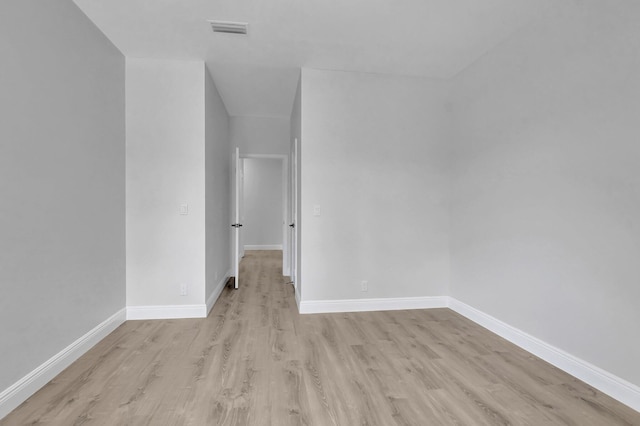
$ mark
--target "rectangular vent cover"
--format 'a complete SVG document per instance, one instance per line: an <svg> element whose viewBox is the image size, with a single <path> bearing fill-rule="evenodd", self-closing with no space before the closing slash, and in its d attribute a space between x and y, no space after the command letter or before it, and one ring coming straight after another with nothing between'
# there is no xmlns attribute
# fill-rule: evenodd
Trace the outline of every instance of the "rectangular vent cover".
<svg viewBox="0 0 640 426"><path fill-rule="evenodd" d="M213 31L217 33L221 33L238 34L247 35L248 23L236 22L211 20L207 22L209 22Z"/></svg>

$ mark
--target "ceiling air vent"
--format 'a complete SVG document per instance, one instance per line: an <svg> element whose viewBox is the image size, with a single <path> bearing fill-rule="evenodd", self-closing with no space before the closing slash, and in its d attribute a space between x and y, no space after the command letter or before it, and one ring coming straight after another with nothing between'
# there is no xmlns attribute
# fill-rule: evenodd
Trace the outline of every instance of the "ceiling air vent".
<svg viewBox="0 0 640 426"><path fill-rule="evenodd" d="M247 33L248 23L236 22L211 20L207 22L209 22L212 28L215 33L220 33L239 34L246 35Z"/></svg>

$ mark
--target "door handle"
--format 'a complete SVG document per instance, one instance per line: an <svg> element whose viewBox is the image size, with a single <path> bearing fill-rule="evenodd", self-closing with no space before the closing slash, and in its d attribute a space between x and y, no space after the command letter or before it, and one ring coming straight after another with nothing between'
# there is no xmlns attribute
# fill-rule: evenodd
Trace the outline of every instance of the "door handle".
<svg viewBox="0 0 640 426"><path fill-rule="evenodd" d="M242 224L236 223L237 224L233 224L230 226L237 228L244 226Z"/></svg>
<svg viewBox="0 0 640 426"><path fill-rule="evenodd" d="M295 228L295 223L292 223L288 225L290 226L288 227Z"/></svg>

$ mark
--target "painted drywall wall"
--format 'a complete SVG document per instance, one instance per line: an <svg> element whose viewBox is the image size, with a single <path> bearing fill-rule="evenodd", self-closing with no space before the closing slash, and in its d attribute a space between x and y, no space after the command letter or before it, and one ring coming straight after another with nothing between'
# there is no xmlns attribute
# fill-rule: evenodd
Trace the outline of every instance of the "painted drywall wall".
<svg viewBox="0 0 640 426"><path fill-rule="evenodd" d="M244 158L244 218L243 227L245 248L253 248L273 246L283 246L283 163L280 159L258 158Z"/></svg>
<svg viewBox="0 0 640 426"><path fill-rule="evenodd" d="M229 249L231 243L229 229L232 222L229 208L231 200L230 163L230 145L229 116L213 80L207 69L205 73L205 182L206 212L205 216L206 232L206 301L212 295L220 281L225 278L231 267L231 261Z"/></svg>
<svg viewBox="0 0 640 426"><path fill-rule="evenodd" d="M638 141L638 113L640 109L640 3L631 1L614 0L606 2L587 0L579 2L559 2L550 15L519 33L457 77L454 82L454 150L452 196L452 296L507 323L640 386L640 340L637 327L640 322L640 262L640 145Z"/></svg>
<svg viewBox="0 0 640 426"><path fill-rule="evenodd" d="M304 138L301 151L302 229L302 262L303 301L310 300L439 296L445 293L449 277L448 229L449 219L449 116L445 106L448 90L446 82L414 78L302 69L302 131ZM368 280L368 292L361 291L362 280ZM319 208L319 216L314 215L315 206Z"/></svg>
<svg viewBox="0 0 640 426"><path fill-rule="evenodd" d="M287 155L289 152L289 133L290 127L289 120L285 118L271 117L248 117L232 116L230 119L230 129L232 141L232 146L240 148L241 155L250 154L274 154Z"/></svg>
<svg viewBox="0 0 640 426"><path fill-rule="evenodd" d="M300 258L301 260L301 247L302 223L300 215L301 209L301 174L302 126L302 107L301 74L298 82L290 119L289 173L292 178L289 187L290 194L289 199L290 223L294 223L295 229L289 227L291 253L293 254L290 266L292 277L294 282L297 302L300 301L302 291ZM293 148L296 141L297 139L297 150ZM294 184L293 179L298 183Z"/></svg>
<svg viewBox="0 0 640 426"><path fill-rule="evenodd" d="M127 222L127 306L180 305L205 304L205 66L203 62L126 58L127 142L126 156ZM183 283L188 285L188 295L181 296L179 286ZM179 214L181 204L188 204L188 215Z"/></svg>
<svg viewBox="0 0 640 426"><path fill-rule="evenodd" d="M0 87L0 184L0 281L2 289L0 300L0 393L18 380L120 310L125 307L125 92L125 64L123 56L71 1L46 2L31 0L8 0L0 3L0 53L2 60Z"/></svg>

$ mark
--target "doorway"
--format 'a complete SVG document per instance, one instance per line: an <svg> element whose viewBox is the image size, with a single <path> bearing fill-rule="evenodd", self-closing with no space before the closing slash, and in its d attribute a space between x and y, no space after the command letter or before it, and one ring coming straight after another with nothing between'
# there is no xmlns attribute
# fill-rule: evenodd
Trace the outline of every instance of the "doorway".
<svg viewBox="0 0 640 426"><path fill-rule="evenodd" d="M239 264L245 250L282 250L282 273L285 277L290 275L289 232L289 182L288 155L279 155L238 153L238 161L236 168L242 176L236 182L240 187L236 191L236 197L241 198L235 204L238 211L237 218L242 227L237 229L236 258Z"/></svg>

